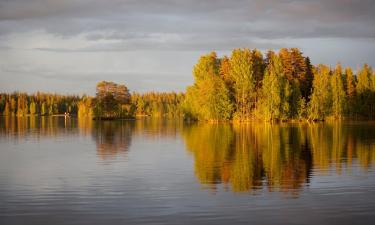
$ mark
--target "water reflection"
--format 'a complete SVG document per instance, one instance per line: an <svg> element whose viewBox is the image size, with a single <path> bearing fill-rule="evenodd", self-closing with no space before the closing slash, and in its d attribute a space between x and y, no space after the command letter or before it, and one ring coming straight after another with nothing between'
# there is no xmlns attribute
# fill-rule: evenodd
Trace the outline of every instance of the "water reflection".
<svg viewBox="0 0 375 225"><path fill-rule="evenodd" d="M21 141L29 138L33 138L37 140L43 137L73 137L77 136L86 137L92 137L92 138L96 145L96 152L100 159L113 159L118 155L126 152L130 146L134 127L134 122L128 121L94 121L89 118L81 118L81 119L66 117L43 117L31 116L29 117L0 117L0 138L10 138L14 141Z"/></svg>
<svg viewBox="0 0 375 225"><path fill-rule="evenodd" d="M130 146L132 137L132 133L134 129L134 123L127 121L98 121L94 123L94 127L92 130L92 136L96 143L97 151L98 156L103 159L110 159L115 157L120 154L122 154L126 152Z"/></svg>
<svg viewBox="0 0 375 225"><path fill-rule="evenodd" d="M200 124L184 127L182 134L188 150L192 153L194 160L195 174L201 184L210 189L216 190L219 183L223 183L226 189L230 189L235 192L254 191L261 188L267 188L271 191L276 190L293 194L297 194L304 185L308 184L313 170L317 173L327 173L333 167L339 174L343 168L349 169L356 163L366 171L375 160L375 127L362 124L337 123L333 124L319 124L275 125L263 124L232 125L228 124Z"/></svg>
<svg viewBox="0 0 375 225"><path fill-rule="evenodd" d="M269 124L265 123L240 125L224 124L185 124L177 120L155 120L149 119L133 121L94 121L90 119L83 119L59 117L0 117L0 139L7 139L13 142L23 141L30 138L37 141L42 138L48 138L71 137L77 139L81 137L88 138L95 143L97 156L101 160L113 159L126 153L129 149L134 138L139 141L160 139L166 143L170 140L178 140L182 137L186 147L193 157L195 175L201 184L211 190L215 191L223 184L224 189L236 192L248 192L255 193L259 190L279 191L297 195L305 186L309 184L312 177L329 174L333 171L339 175L345 171L350 171L354 168L359 167L364 171L368 171L375 160L375 123L346 123L290 124Z"/></svg>
<svg viewBox="0 0 375 225"><path fill-rule="evenodd" d="M21 117L15 117L11 116L9 117L0 117L0 138L11 138L14 140L21 140L27 137L55 137L64 135L67 136L77 135L78 131L77 129L77 124L76 120L68 118L62 117L39 117L35 116Z"/></svg>
<svg viewBox="0 0 375 225"><path fill-rule="evenodd" d="M129 120L111 121L95 121L89 118L60 117L56 116L48 117L28 116L26 117L0 117L0 138L10 138L14 141L24 140L29 137L38 139L42 137L65 137L70 136L91 137L96 145L96 151L99 158L103 160L109 159L113 159L120 155L126 153L130 146L133 136L137 136L148 139L167 138L175 139L179 138L178 131L182 126L182 121L177 120L149 119L145 119L134 121Z"/></svg>

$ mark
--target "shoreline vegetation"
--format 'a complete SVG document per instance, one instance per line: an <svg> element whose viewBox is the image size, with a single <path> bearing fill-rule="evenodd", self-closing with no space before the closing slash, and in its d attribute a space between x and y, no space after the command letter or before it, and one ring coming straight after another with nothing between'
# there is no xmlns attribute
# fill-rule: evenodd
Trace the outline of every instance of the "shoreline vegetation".
<svg viewBox="0 0 375 225"><path fill-rule="evenodd" d="M165 92L131 93L125 85L106 81L102 81L97 84L95 97L90 96L64 95L37 92L31 95L19 92L9 93L0 93L0 116L19 116L76 115L80 117L88 117L98 120L133 119L140 117L156 117L183 118L188 121L208 121L213 122L230 121L234 123L241 122L260 121L283 122L307 121L344 120L375 120L375 74L371 67L365 64L354 73L351 67L342 68L339 62L334 68L321 64L315 66L310 63L309 57L305 57L299 49L295 48L288 49L282 48L279 52L269 51L263 54L258 49L233 49L230 56L219 58L214 51L200 57L193 69L194 84L186 89L186 93Z"/></svg>

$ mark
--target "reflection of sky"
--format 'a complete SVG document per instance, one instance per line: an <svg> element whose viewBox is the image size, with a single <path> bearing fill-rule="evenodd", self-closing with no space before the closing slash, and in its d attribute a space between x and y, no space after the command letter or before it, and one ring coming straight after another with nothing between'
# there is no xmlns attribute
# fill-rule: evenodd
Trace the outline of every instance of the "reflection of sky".
<svg viewBox="0 0 375 225"><path fill-rule="evenodd" d="M15 145L10 142L2 143L0 162L0 197L2 201L0 216L0 221L17 221L21 218L27 218L28 224L33 224L33 218L39 218L35 224L42 221L57 224L66 224L73 221L82 223L89 220L91 224L100 224L106 222L117 223L121 220L131 224L158 222L173 224L189 223L204 224L208 221L233 222L262 222L270 225L275 221L318 224L329 224L333 222L345 222L360 218L375 206L374 202L370 196L374 195L373 185L375 174L371 172L365 175L355 167L350 174L343 172L339 177L333 170L327 174L313 177L308 187L303 187L303 191L297 199L280 192L268 192L266 186L255 195L237 194L222 191L223 186L219 185L217 193L202 189L194 176L193 160L182 147L184 143L179 139L166 141L162 138L146 140L141 135L133 138L128 154L108 161L97 158L95 143L88 137L62 137L39 141L31 140ZM17 214L16 218L8 216Z"/></svg>
<svg viewBox="0 0 375 225"><path fill-rule="evenodd" d="M94 0L83 1L67 0L63 1L43 0L14 0L0 2L0 91L20 90L29 92L39 90L65 93L69 92L94 94L95 83L103 79L126 83L132 91L181 91L192 82L191 70L200 54L213 50L223 53L238 47L257 48L263 50L285 47L299 47L306 55L310 56L313 63L326 63L332 65L338 61L354 67L366 62L374 66L375 50L374 5L372 0L351 1L333 0L302 1L282 0L254 0L230 1L190 0L137 1L125 0L106 1Z"/></svg>
<svg viewBox="0 0 375 225"><path fill-rule="evenodd" d="M85 135L79 132L72 135L63 132L55 136L40 136L28 135L15 142L12 136L0 139L0 210L0 223L5 224L12 222L35 224L47 223L60 224L67 224L73 221L78 223L101 224L106 223L117 224L125 221L129 224L135 224L156 222L174 224L186 224L229 223L255 223L274 224L274 220L287 224L329 224L336 223L347 224L356 220L364 224L363 218L373 218L374 201L372 197L374 193L375 172L370 168L366 174L355 160L349 168L342 167L340 174L335 167L326 169L314 168L308 186L303 186L297 198L281 192L269 192L266 186L252 194L225 192L223 185L218 184L218 190L214 192L203 188L194 174L194 157L186 151L183 137L170 135L162 136L157 128L152 130L146 127L133 133L129 147L126 152L104 160L97 155L96 139L89 133Z"/></svg>

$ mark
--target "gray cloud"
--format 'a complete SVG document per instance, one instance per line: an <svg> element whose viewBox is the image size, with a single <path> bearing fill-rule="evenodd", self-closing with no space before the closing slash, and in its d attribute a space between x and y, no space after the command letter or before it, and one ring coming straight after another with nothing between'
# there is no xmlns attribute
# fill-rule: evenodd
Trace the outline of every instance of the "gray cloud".
<svg viewBox="0 0 375 225"><path fill-rule="evenodd" d="M40 0L0 0L0 81L0 91L12 89L18 86L27 89L28 83L22 80L30 74L37 80L29 90L44 88L37 86L44 80L48 80L51 85L47 88L65 89L58 87L58 79L77 90L80 86L63 79L84 79L92 83L97 80L106 79L98 76L84 74L107 74L110 79L133 83L135 88L143 90L165 89L170 91L175 84L175 90L179 90L190 83L191 69L200 53L215 50L222 53L238 47L258 48L262 50L286 47L299 47L316 62L325 62L331 64L340 61L352 66L365 62L375 65L375 5L373 0L185 0ZM154 80L140 76L145 82L136 83L134 74L151 74L156 71ZM154 52L145 54L136 54L143 51ZM167 74L175 74L175 79ZM23 74L18 77L13 74ZM184 78L179 78L180 73Z"/></svg>
<svg viewBox="0 0 375 225"><path fill-rule="evenodd" d="M73 35L93 31L106 31L120 39L139 38L145 37L133 35L151 35L155 33L170 33L178 35L185 34L203 34L208 37L213 37L217 35L224 39L233 37L237 35L245 35L261 38L275 38L290 37L294 38L317 37L375 38L375 5L372 0L283 0L224 1L200 0L181 1L173 0L148 1L144 0L128 0L124 1L116 0L109 1L93 0L66 0L62 1L50 0L14 0L0 2L0 32L4 34L12 32L32 30L36 28L58 35ZM102 38L108 38L108 34Z"/></svg>

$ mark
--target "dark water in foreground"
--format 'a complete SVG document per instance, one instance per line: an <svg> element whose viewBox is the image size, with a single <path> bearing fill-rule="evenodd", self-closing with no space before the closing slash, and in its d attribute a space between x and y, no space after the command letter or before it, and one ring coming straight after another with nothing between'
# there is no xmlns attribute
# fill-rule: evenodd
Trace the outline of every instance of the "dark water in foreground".
<svg viewBox="0 0 375 225"><path fill-rule="evenodd" d="M213 125L208 124L188 125L178 121L154 120L103 122L52 117L48 118L0 118L0 224L91 224L251 224L375 224L375 123L355 123L274 125L264 124L232 125L227 124Z"/></svg>

